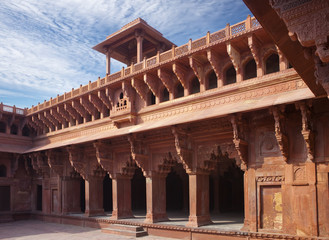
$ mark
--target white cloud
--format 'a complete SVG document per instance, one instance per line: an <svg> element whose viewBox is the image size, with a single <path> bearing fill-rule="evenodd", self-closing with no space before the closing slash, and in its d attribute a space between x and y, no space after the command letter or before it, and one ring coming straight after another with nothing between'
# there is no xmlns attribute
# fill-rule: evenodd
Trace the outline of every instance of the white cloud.
<svg viewBox="0 0 329 240"><path fill-rule="evenodd" d="M91 47L102 41L110 34L137 17L141 17L161 32L170 40L178 45L186 43L190 37L195 39L205 35L208 30L215 31L225 27L226 22L230 21L237 22L243 20L249 12L241 1L221 0L193 0L189 1L179 0L96 0L31 0L27 1L17 0L1 0L0 8L0 86L4 86L12 92L17 91L17 97L26 96L25 92L35 93L32 99L40 97L40 102L45 98L53 97L87 82L96 80L98 76L105 76L105 56L91 49ZM123 64L112 61L114 72L122 68ZM6 96L3 89L0 93L0 101L6 102Z"/></svg>

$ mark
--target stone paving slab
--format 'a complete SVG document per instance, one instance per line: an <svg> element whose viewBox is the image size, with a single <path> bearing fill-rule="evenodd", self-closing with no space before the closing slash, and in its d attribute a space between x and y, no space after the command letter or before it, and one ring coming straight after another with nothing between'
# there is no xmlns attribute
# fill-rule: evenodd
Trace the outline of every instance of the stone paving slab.
<svg viewBox="0 0 329 240"><path fill-rule="evenodd" d="M100 229L89 228L70 225L51 223L41 221L33 220L24 220L22 221L18 221L0 224L0 239L3 240L78 240L82 239L95 240L107 240L111 239L115 240L119 240L136 239L136 238L132 237L128 237L102 233ZM169 240L172 238L166 238L154 236L146 236L140 237L138 239L145 240Z"/></svg>

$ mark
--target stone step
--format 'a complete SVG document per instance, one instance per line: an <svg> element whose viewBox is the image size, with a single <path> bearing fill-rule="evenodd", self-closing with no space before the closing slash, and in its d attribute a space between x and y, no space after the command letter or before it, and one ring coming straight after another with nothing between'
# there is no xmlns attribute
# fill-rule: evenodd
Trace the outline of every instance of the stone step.
<svg viewBox="0 0 329 240"><path fill-rule="evenodd" d="M135 237L139 237L146 236L148 232L144 231L143 227L139 226L128 225L118 224L111 224L109 227L101 229L102 232L112 234L128 236Z"/></svg>

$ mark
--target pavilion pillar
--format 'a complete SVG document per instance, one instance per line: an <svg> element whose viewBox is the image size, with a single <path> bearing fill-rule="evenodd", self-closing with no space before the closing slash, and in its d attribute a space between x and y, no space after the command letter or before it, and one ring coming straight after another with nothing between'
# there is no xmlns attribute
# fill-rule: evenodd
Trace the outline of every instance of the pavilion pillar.
<svg viewBox="0 0 329 240"><path fill-rule="evenodd" d="M137 43L137 63L139 63L143 61L143 44L144 36L143 32L139 31L137 31L135 32L135 36Z"/></svg>
<svg viewBox="0 0 329 240"><path fill-rule="evenodd" d="M85 215L88 216L104 215L103 202L103 177L99 177L91 176L86 180L85 181Z"/></svg>
<svg viewBox="0 0 329 240"><path fill-rule="evenodd" d="M146 218L145 222L152 223L168 220L167 214L166 211L166 178L167 174L156 173L152 173L150 176L146 177L146 201L147 211Z"/></svg>
<svg viewBox="0 0 329 240"><path fill-rule="evenodd" d="M114 174L114 176L112 176L112 186L113 208L112 215L111 219L117 220L118 219L133 217L131 206L131 176L125 176L118 174Z"/></svg>
<svg viewBox="0 0 329 240"><path fill-rule="evenodd" d="M106 74L109 75L111 74L111 55L112 51L111 49L107 49L106 54Z"/></svg>
<svg viewBox="0 0 329 240"><path fill-rule="evenodd" d="M210 224L211 222L209 211L209 174L205 173L189 173L189 182L190 210L189 221L187 225L189 227L198 227L204 225Z"/></svg>

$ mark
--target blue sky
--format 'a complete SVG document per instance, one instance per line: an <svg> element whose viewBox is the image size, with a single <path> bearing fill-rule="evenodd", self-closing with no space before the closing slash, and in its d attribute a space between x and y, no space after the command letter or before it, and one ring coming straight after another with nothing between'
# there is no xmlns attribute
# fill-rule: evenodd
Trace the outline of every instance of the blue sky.
<svg viewBox="0 0 329 240"><path fill-rule="evenodd" d="M225 27L226 23L233 24L245 20L250 11L241 0L104 0L0 0L0 102L9 105L15 105L23 108L32 106L75 88L88 83L89 80L94 81L99 77L105 77L105 56L93 50L93 46L102 41L110 34L116 31L129 22L139 17L143 18L150 25L159 31L167 38L178 46L187 43L189 38L196 39L205 35L207 31L214 32ZM112 61L112 72L116 72L124 65L118 62Z"/></svg>

